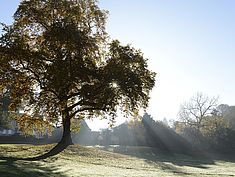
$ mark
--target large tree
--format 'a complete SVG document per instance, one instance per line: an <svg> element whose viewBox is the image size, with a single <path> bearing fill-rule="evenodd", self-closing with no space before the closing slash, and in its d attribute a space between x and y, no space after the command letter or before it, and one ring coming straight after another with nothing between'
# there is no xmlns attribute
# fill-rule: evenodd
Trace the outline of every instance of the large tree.
<svg viewBox="0 0 235 177"><path fill-rule="evenodd" d="M107 12L100 9L96 0L23 0L14 15L14 20L13 24L9 26L3 25L3 34L0 39L0 91L3 93L10 89L11 99L10 111L14 112L19 106L24 114L16 116L22 131L27 132L34 130L39 130L44 131L45 127L50 127L61 121L63 129L63 135L61 140L51 151L41 158L56 154L72 143L70 127L72 119L83 119L87 117L97 117L101 116L114 121L118 109L128 115L136 115L139 109L147 107L149 98L149 91L153 88L155 81L155 73L147 69L147 62L140 50L137 50L128 45L123 47L118 40L110 41L105 29L105 24L107 16Z"/></svg>

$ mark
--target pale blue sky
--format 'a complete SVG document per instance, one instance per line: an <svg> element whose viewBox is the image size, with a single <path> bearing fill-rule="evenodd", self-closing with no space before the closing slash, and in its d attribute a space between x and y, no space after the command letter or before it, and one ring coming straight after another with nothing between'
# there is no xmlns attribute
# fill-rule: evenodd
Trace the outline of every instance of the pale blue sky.
<svg viewBox="0 0 235 177"><path fill-rule="evenodd" d="M158 73L156 80L156 86L151 95L152 97L150 103L149 112L156 119L161 119L165 117L169 119L176 118L181 103L187 100L197 92L202 92L211 96L220 96L220 103L225 103L231 105L235 105L235 85L234 81L235 73L235 0L100 0L100 7L109 11L109 17L107 25L107 30L111 38L118 39L124 44L130 43L134 47L141 49L145 57L149 59L149 64L151 69ZM15 10L19 0L0 0L0 21L8 23L12 20L10 18ZM101 127L100 123L93 123L92 128L96 128Z"/></svg>

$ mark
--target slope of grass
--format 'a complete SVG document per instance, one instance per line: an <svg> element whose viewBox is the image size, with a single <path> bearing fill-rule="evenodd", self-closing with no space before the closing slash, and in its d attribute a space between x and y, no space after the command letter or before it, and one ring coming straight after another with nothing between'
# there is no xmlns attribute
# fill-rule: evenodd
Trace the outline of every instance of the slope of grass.
<svg viewBox="0 0 235 177"><path fill-rule="evenodd" d="M136 147L122 150L127 154L128 152L132 155L124 155L102 150L97 148L91 148L74 145L69 147L63 152L60 154L42 161L31 162L19 160L20 161L0 160L0 176L14 177L19 176L25 177L30 176L60 177L58 176L65 177L65 176L72 177L101 177L105 176L110 177L141 177L174 176L228 176L235 176L235 163L231 161L219 160L212 160L208 158L196 158L180 155L163 155L153 151L153 149ZM53 145L40 146L18 145L0 145L0 157L11 157L31 157L42 153L49 150ZM113 149L107 149L113 151Z"/></svg>

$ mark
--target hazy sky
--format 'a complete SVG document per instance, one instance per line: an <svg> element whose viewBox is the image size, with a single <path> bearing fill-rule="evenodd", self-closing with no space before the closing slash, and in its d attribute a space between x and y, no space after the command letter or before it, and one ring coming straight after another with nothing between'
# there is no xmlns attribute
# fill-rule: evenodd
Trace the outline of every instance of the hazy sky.
<svg viewBox="0 0 235 177"><path fill-rule="evenodd" d="M109 18L107 24L107 30L111 38L118 39L124 44L131 43L133 47L141 49L145 57L149 59L149 66L151 70L157 72L156 85L151 95L151 99L149 108L149 112L156 120L164 118L171 119L176 119L180 104L187 100L197 92L202 92L210 96L220 96L220 103L225 103L231 105L235 105L235 84L234 80L235 74L235 0L100 0L100 7L109 11ZM7 23L11 22L11 17L20 0L0 0L0 21ZM103 122L88 123L94 130L103 126Z"/></svg>

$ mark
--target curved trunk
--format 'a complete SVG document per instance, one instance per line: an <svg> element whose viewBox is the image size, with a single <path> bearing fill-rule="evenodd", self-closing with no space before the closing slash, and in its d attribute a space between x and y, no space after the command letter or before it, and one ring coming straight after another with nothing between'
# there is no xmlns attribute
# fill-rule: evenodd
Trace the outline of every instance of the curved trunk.
<svg viewBox="0 0 235 177"><path fill-rule="evenodd" d="M67 117L63 119L63 134L61 139L55 147L54 147L48 152L42 155L30 158L22 159L23 160L28 160L33 161L45 159L47 158L58 154L68 147L68 146L73 144L71 136L71 132L70 127L71 123L69 117Z"/></svg>
<svg viewBox="0 0 235 177"><path fill-rule="evenodd" d="M57 144L63 144L69 146L67 145L71 145L73 144L71 136L71 129L70 131L71 122L69 118L65 118L63 121L63 134L61 139L59 143Z"/></svg>

